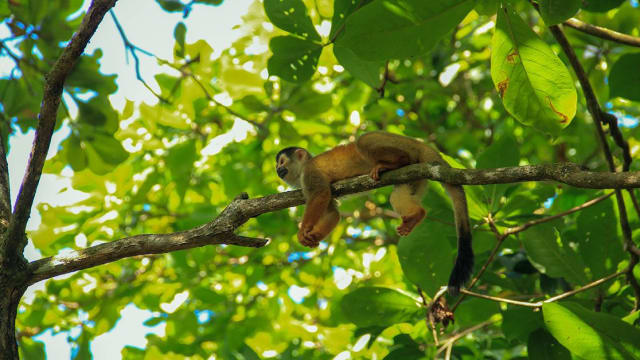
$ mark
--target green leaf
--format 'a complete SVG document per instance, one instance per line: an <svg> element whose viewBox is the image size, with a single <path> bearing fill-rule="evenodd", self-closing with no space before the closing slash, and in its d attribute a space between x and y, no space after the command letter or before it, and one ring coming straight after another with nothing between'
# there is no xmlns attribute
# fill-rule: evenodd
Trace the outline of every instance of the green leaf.
<svg viewBox="0 0 640 360"><path fill-rule="evenodd" d="M457 26L460 22L474 6L474 0L441 0L437 1L411 0L379 0L364 6L347 18L344 31L344 35L339 38L336 44L351 49L357 57L370 61L379 60L400 59L427 54L438 41Z"/></svg>
<svg viewBox="0 0 640 360"><path fill-rule="evenodd" d="M613 201L609 198L581 211L577 219L577 230L576 241L580 247L580 253L586 266L590 269L592 279L603 277L611 273L616 271L618 263L622 260L624 254L622 249L623 247L620 237L616 236L617 232L617 218L614 211Z"/></svg>
<svg viewBox="0 0 640 360"><path fill-rule="evenodd" d="M477 160L476 167L480 169L484 169L514 166L518 166L520 158L519 149L519 145L513 136L506 134L499 138L477 156ZM492 212L497 210L501 198L509 188L513 188L514 184L494 184L484 186L486 200L489 205Z"/></svg>
<svg viewBox="0 0 640 360"><path fill-rule="evenodd" d="M80 171L86 168L87 164L87 156L85 152L82 148L80 139L72 134L63 144L63 148L66 155L66 159L71 167L75 172Z"/></svg>
<svg viewBox="0 0 640 360"><path fill-rule="evenodd" d="M95 133L92 140L89 143L106 163L113 165L117 165L123 162L127 159L129 153L125 150L120 142L111 136L98 133Z"/></svg>
<svg viewBox="0 0 640 360"><path fill-rule="evenodd" d="M494 314L500 313L500 306L495 302L479 298L465 299L465 305L458 308L455 313L455 324L463 328L475 325L490 318Z"/></svg>
<svg viewBox="0 0 640 360"><path fill-rule="evenodd" d="M329 36L330 40L341 34L337 32L344 30L344 25L347 18L355 11L359 8L371 2L371 0L334 0L334 10L331 23L331 28Z"/></svg>
<svg viewBox="0 0 640 360"><path fill-rule="evenodd" d="M609 77L610 98L613 98L619 96L634 101L640 101L640 78L640 57L640 53L629 53L621 56L613 65Z"/></svg>
<svg viewBox="0 0 640 360"><path fill-rule="evenodd" d="M384 61L370 61L364 60L355 55L353 51L347 47L341 46L338 43L333 46L334 55L341 65L355 77L373 88L378 88L381 84L381 69L384 65Z"/></svg>
<svg viewBox="0 0 640 360"><path fill-rule="evenodd" d="M351 321L360 327L383 326L389 326L395 324L412 320L421 309L418 303L415 299L396 290L382 287L363 287L351 292L343 297L341 301L341 307L346 317Z"/></svg>
<svg viewBox="0 0 640 360"><path fill-rule="evenodd" d="M21 359L40 360L45 360L46 358L44 343L39 341L35 341L27 337L21 337L18 343L19 354Z"/></svg>
<svg viewBox="0 0 640 360"><path fill-rule="evenodd" d="M293 82L300 83L308 80L312 77L316 70L318 61L322 50L322 46L314 42L290 36L280 36L271 39L269 45L273 55L268 61L267 67L270 74L278 76L285 80Z"/></svg>
<svg viewBox="0 0 640 360"><path fill-rule="evenodd" d="M544 326L542 315L540 311L534 311L533 309L525 307L511 307L503 313L502 330L508 340L517 339L525 343L529 338L531 333Z"/></svg>
<svg viewBox="0 0 640 360"><path fill-rule="evenodd" d="M420 345L413 340L410 335L406 334L399 334L394 337L394 345L390 349L391 351L382 360L395 360L416 359L420 359L424 357L424 350L420 350Z"/></svg>
<svg viewBox="0 0 640 360"><path fill-rule="evenodd" d="M183 198L188 187L194 162L198 159L199 155L196 151L196 144L194 140L189 140L176 145L169 149L166 159L166 163L176 184L176 186L181 198Z"/></svg>
<svg viewBox="0 0 640 360"><path fill-rule="evenodd" d="M95 91L100 95L105 96L114 93L118 88L115 81L116 79L116 75L106 75L100 72L100 65L99 61L103 55L102 50L98 49L94 51L93 55L84 55L80 57L74 66L72 71L65 81L65 86L71 88L78 88Z"/></svg>
<svg viewBox="0 0 640 360"><path fill-rule="evenodd" d="M297 118L304 119L309 119L321 114L331 109L332 105L332 98L331 94L323 94L312 92L311 95L299 98L297 102L289 105L288 109L295 113Z"/></svg>
<svg viewBox="0 0 640 360"><path fill-rule="evenodd" d="M423 221L407 236L401 238L398 247L398 255L402 269L405 275L410 281L419 286L428 294L434 295L440 287L446 285L453 263L451 242L447 240L447 237L455 237L455 231L453 227L438 222L430 221Z"/></svg>
<svg viewBox="0 0 640 360"><path fill-rule="evenodd" d="M143 103L139 108L141 116L148 121L156 123L173 128L185 130L190 128L190 124L176 111L168 107L158 106L153 107Z"/></svg>
<svg viewBox="0 0 640 360"><path fill-rule="evenodd" d="M93 142L85 142L85 152L87 157L88 167L94 174L99 175L104 175L108 173L114 169L114 165L110 164L103 160L100 155L93 146Z"/></svg>
<svg viewBox="0 0 640 360"><path fill-rule="evenodd" d="M476 2L475 10L476 10L480 15L489 16L495 15L499 6L500 2L499 0L480 0Z"/></svg>
<svg viewBox="0 0 640 360"><path fill-rule="evenodd" d="M182 58L184 57L185 47L184 48L185 42L186 32L187 30L185 25L183 22L179 22L174 29L174 37L176 41L176 47L175 52L178 56Z"/></svg>
<svg viewBox="0 0 640 360"><path fill-rule="evenodd" d="M582 8L587 11L594 12L605 12L615 8L621 5L625 0L582 0Z"/></svg>
<svg viewBox="0 0 640 360"><path fill-rule="evenodd" d="M538 329L529 336L527 343L528 355L530 360L572 360L571 353L554 338L549 332L544 329Z"/></svg>
<svg viewBox="0 0 640 360"><path fill-rule="evenodd" d="M640 310L633 312L621 319L624 321L632 325L640 325Z"/></svg>
<svg viewBox="0 0 640 360"><path fill-rule="evenodd" d="M565 302L561 303L549 303L542 306L545 324L550 333L563 345L574 354L586 359L631 359L640 357L640 330L616 317L608 314L591 311L575 303Z"/></svg>
<svg viewBox="0 0 640 360"><path fill-rule="evenodd" d="M183 11L185 6L183 4L178 1L172 0L156 0L156 1L165 11L170 12L179 12Z"/></svg>
<svg viewBox="0 0 640 360"><path fill-rule="evenodd" d="M556 222L548 222L530 228L522 233L523 243L534 266L541 272L551 277L558 278L563 278L574 284L582 284L586 283L585 266L580 260L579 256L560 235L553 225Z"/></svg>
<svg viewBox="0 0 640 360"><path fill-rule="evenodd" d="M581 0L541 0L538 2L540 14L547 26L555 25L561 23L574 16L579 11L581 3Z"/></svg>
<svg viewBox="0 0 640 360"><path fill-rule="evenodd" d="M565 66L546 43L539 38L522 20L518 15L511 10L503 8L498 11L496 27L492 42L491 67L491 76L507 111L523 124L534 127L547 133L556 134L570 123L576 113L577 95L572 78Z"/></svg>
<svg viewBox="0 0 640 360"><path fill-rule="evenodd" d="M264 0L264 8L268 18L274 25L284 30L297 35L305 39L314 40L318 41L322 39L315 29L311 20L307 13L307 9L302 0Z"/></svg>
<svg viewBox="0 0 640 360"><path fill-rule="evenodd" d="M77 101L78 111L77 120L78 124L89 125L92 127L97 127L106 132L112 134L118 129L119 118L117 113L111 106L110 102L106 96L96 96L85 102L81 101ZM86 127L81 135L86 136L90 136L95 129L86 129Z"/></svg>

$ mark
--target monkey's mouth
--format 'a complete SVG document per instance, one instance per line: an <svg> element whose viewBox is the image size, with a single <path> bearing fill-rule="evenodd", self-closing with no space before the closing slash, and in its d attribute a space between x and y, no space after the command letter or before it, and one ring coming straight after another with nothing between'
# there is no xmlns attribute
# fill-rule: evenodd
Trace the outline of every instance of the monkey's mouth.
<svg viewBox="0 0 640 360"><path fill-rule="evenodd" d="M288 169L284 168L277 168L277 174L282 180L287 175L288 171Z"/></svg>

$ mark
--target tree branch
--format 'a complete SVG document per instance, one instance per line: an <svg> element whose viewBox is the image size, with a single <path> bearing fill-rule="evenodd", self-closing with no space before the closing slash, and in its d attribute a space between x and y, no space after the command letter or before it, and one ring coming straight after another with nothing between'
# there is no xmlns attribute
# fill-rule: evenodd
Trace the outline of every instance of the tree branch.
<svg viewBox="0 0 640 360"><path fill-rule="evenodd" d="M189 230L166 234L146 234L133 236L75 251L69 254L53 256L31 262L28 266L30 274L28 285L44 279L116 261L128 257L140 255L157 254L213 244L224 244L254 247L262 247L268 243L268 239L252 238L237 235L232 232L249 219L247 215L256 199L248 200L241 198L236 198L215 220L203 225Z"/></svg>
<svg viewBox="0 0 640 360"><path fill-rule="evenodd" d="M7 154L7 148L3 137L0 133L0 228L3 232L9 225L11 214L11 202L8 171Z"/></svg>
<svg viewBox="0 0 640 360"><path fill-rule="evenodd" d="M81 250L62 256L56 256L38 260L28 264L31 275L29 284L55 276L115 261L130 256L161 253L213 244L230 244L259 247L265 245L268 240L245 238L234 235L234 231L251 218L262 214L300 205L304 203L304 197L301 190L296 190L252 199L236 198L217 218L206 224L190 230L174 233L157 235L151 234L133 236ZM336 197L367 191L390 185L409 182L425 178L457 184L490 184L529 181L554 180L581 187L603 188L614 187L640 187L640 172L614 173L601 173L582 171L574 164L531 165L527 166L481 170L464 170L423 163L412 165L383 174L380 181L374 181L367 175L344 180L332 184L332 195Z"/></svg>
<svg viewBox="0 0 640 360"><path fill-rule="evenodd" d="M1 252L5 261L20 257L26 243L25 232L26 224L29 218L33 201L40 178L56 122L58 109L60 105L64 82L73 69L76 62L83 52L88 42L95 32L107 11L115 5L116 0L93 0L79 28L45 77L43 95L34 142L30 156L28 166L20 188L7 236L2 244Z"/></svg>
<svg viewBox="0 0 640 360"><path fill-rule="evenodd" d="M640 38L621 33L605 28L590 24L574 18L571 18L564 22L564 25L600 38L631 46L640 47Z"/></svg>
<svg viewBox="0 0 640 360"><path fill-rule="evenodd" d="M537 308L541 307L545 304L554 302L574 295L600 285L614 278L624 274L628 271L628 267L627 269L611 274L580 287L547 299L535 302L526 302L492 296L473 292L466 289L461 289L460 292L466 295L485 299L498 302L502 302L521 306Z"/></svg>

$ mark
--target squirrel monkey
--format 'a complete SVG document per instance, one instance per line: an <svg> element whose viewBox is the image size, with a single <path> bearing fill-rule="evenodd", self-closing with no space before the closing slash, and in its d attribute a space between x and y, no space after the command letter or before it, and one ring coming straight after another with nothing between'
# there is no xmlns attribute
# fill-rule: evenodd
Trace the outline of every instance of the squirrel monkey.
<svg viewBox="0 0 640 360"><path fill-rule="evenodd" d="M333 230L339 220L337 205L331 195L330 184L335 181L369 173L374 180L379 180L381 172L395 169L411 164L425 162L432 162L448 166L437 151L427 145L412 138L380 131L365 133L354 142L338 146L314 157L305 149L298 147L289 147L282 150L276 155L276 168L278 176L291 186L302 189L307 206L297 237L304 246L314 247ZM471 242L471 236L466 197L462 186L442 183L452 200L458 241L458 254L448 284L449 293L455 295L471 275L474 259ZM396 185L390 197L391 204L395 211L401 215L402 223L397 228L398 235L407 236L425 216L426 212L421 205L421 200L427 181L422 180L411 183Z"/></svg>

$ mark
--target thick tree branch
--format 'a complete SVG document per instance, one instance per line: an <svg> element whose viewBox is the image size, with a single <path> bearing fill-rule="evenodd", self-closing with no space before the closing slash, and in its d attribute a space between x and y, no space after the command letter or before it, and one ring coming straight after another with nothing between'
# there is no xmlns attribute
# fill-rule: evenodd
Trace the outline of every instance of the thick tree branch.
<svg viewBox="0 0 640 360"><path fill-rule="evenodd" d="M176 233L156 235L152 234L134 236L80 250L67 255L50 257L29 263L30 277L29 284L55 276L115 261L130 256L161 253L213 244L230 244L259 247L265 245L267 240L240 237L234 234L237 228L251 218L262 214L304 204L304 198L300 189L253 199L237 198L214 220L197 228ZM631 188L640 187L640 172L614 173L601 173L582 171L576 164L560 164L514 167L482 170L464 170L423 163L409 166L386 173L376 182L366 175L337 182L332 185L332 194L337 197L367 191L394 184L403 183L425 178L457 184L491 184L516 182L553 180L580 187L595 188L627 187Z"/></svg>
<svg viewBox="0 0 640 360"><path fill-rule="evenodd" d="M600 38L631 46L640 47L640 38L621 33L605 28L590 24L574 18L571 18L564 22L564 25Z"/></svg>
<svg viewBox="0 0 640 360"><path fill-rule="evenodd" d="M21 254L26 244L25 231L26 225L29 218L33 201L50 144L57 117L57 113L61 100L64 82L73 69L76 62L83 52L88 42L95 32L107 11L114 6L116 0L93 0L78 30L73 36L45 78L42 100L35 137L28 165L17 199L7 238L3 242L1 251L4 255L4 260L15 258Z"/></svg>
<svg viewBox="0 0 640 360"><path fill-rule="evenodd" d="M253 247L260 247L266 245L268 239L251 238L236 235L232 232L250 218L246 215L251 206L251 201L243 198L237 198L215 219L208 223L190 230L166 234L146 234L129 237L79 250L67 255L60 255L38 260L30 263L28 267L30 274L29 284L55 276L116 261L123 258L142 255L165 253L185 249L213 244L228 244Z"/></svg>

